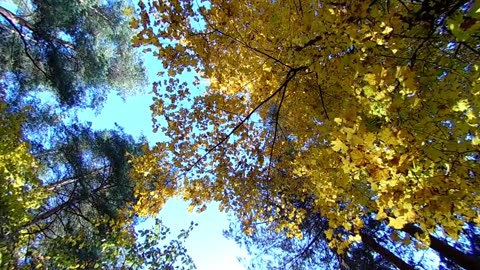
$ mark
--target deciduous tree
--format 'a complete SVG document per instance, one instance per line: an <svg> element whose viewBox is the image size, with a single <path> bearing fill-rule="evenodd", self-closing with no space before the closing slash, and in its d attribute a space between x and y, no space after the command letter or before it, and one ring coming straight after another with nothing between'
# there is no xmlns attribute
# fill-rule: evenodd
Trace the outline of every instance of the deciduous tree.
<svg viewBox="0 0 480 270"><path fill-rule="evenodd" d="M301 225L307 213L294 203L312 200L311 209L329 220L329 228L325 233L330 245L341 253L353 242L362 241L363 217L370 215L396 229L405 229L413 223L424 233L415 235L425 244L434 247L431 235L439 231L456 240L467 224L480 225L478 176L479 114L479 1L456 0L452 1L428 0L421 1L383 0L361 1L212 1L205 3L185 0L140 2L140 15L131 25L141 31L134 39L135 46L152 45L167 72L164 78L154 84L155 102L152 106L154 126L158 130L163 117L169 126L161 129L171 140L159 144L137 163L137 174L155 175L157 192L147 189L140 190L139 211L156 213L162 204L154 200L179 191L198 208L207 202L217 199L223 209L233 211L241 222L245 233L250 234L258 222L274 223L274 229L291 237L302 237ZM173 178L159 164L172 157L178 172ZM209 83L203 94L192 96L193 89L207 79ZM186 82L180 74L196 71L197 77L193 82Z"/></svg>

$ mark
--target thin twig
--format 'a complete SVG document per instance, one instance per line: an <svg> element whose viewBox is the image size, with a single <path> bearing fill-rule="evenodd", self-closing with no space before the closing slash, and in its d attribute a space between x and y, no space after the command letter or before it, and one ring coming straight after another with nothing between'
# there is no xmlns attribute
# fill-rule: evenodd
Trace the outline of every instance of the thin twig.
<svg viewBox="0 0 480 270"><path fill-rule="evenodd" d="M288 69L293 69L293 67L283 62L277 58L270 55L241 41L234 37L217 29L215 29L213 30L221 34L246 47L249 49L254 51L284 66L290 68Z"/></svg>
<svg viewBox="0 0 480 270"><path fill-rule="evenodd" d="M249 49L254 51L268 58L273 60L278 63L289 68L290 70L294 70L294 68L293 67L270 55L258 49L251 46L235 37L220 30L211 23L203 12L199 11L202 16L205 22L213 31L218 33L231 39L236 42L241 44ZM240 38L244 38L242 37L240 36ZM198 6L198 1L197 4Z"/></svg>
<svg viewBox="0 0 480 270"><path fill-rule="evenodd" d="M286 268L285 266L289 265L290 264L300 258L309 251L312 246L319 240L323 232L317 232L315 236L312 239L307 245L307 246L303 248L301 252L297 253L296 256L290 258L287 262L283 264L284 268Z"/></svg>
<svg viewBox="0 0 480 270"><path fill-rule="evenodd" d="M412 68L414 67L417 56L418 51L421 49L430 38L433 33L433 31L432 30L432 34L430 34L428 38L423 40L420 44L415 50L412 55L410 59L409 67Z"/></svg>
<svg viewBox="0 0 480 270"><path fill-rule="evenodd" d="M324 101L323 92L320 85L318 83L318 73L315 73L316 78L317 80L317 84L318 88L321 101L322 108L323 108L325 115L327 119L327 120L331 120L330 119L328 115L328 113L325 106Z"/></svg>
<svg viewBox="0 0 480 270"><path fill-rule="evenodd" d="M468 44L465 42L461 42L460 45L463 45L470 50L479 56L480 56L480 52L476 49L472 47Z"/></svg>
<svg viewBox="0 0 480 270"><path fill-rule="evenodd" d="M270 170L272 162L273 156L277 135L279 123L279 118L280 112L283 102L285 98L286 88L287 90L287 86L286 83L283 87L283 91L282 94L278 107L276 111L275 122L275 126L274 131L273 140L270 153L269 162L267 173L267 179L270 179Z"/></svg>
<svg viewBox="0 0 480 270"><path fill-rule="evenodd" d="M24 45L24 49L27 56L31 61L36 68L42 72L47 79L49 78L48 74L40 67L29 52L28 44L23 35L21 30L14 24L12 20L2 13L0 13L5 20L15 29L18 34Z"/></svg>
<svg viewBox="0 0 480 270"><path fill-rule="evenodd" d="M403 1L399 0L398 0L401 4L407 11L409 14L411 11L408 7Z"/></svg>

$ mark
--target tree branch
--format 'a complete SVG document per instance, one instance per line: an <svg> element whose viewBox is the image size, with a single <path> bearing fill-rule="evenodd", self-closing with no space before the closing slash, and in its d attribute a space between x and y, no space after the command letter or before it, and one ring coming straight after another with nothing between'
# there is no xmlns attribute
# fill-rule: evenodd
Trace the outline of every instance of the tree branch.
<svg viewBox="0 0 480 270"><path fill-rule="evenodd" d="M280 64L287 67L291 70L295 69L291 66L272 56L256 48L252 47L245 42L242 41L226 33L225 33L212 25L207 18L204 13L200 11L200 13L206 23L213 31L225 36L242 45L248 48L249 49L254 51L268 58L269 59L271 59Z"/></svg>
<svg viewBox="0 0 480 270"><path fill-rule="evenodd" d="M464 267L466 269L480 269L480 259L477 257L472 255L466 254L462 252L430 234L428 234L430 241L430 248L436 251L441 255L444 256L460 266ZM410 223L406 224L402 230L403 231L414 237L416 237L420 234L424 233L422 229Z"/></svg>
<svg viewBox="0 0 480 270"><path fill-rule="evenodd" d="M317 80L317 84L318 88L321 101L321 104L324 111L325 115L327 119L327 120L331 120L330 119L328 115L328 113L325 106L324 101L323 92L320 85L318 83L318 73L315 73L316 78Z"/></svg>
<svg viewBox="0 0 480 270"><path fill-rule="evenodd" d="M307 253L314 244L319 240L323 233L323 232L319 231L321 232L317 232L315 236L312 239L307 245L307 246L303 248L301 252L296 254L297 255L293 257L283 265L285 267L281 269L283 269L287 268L285 266L289 265L291 263L300 258L306 253Z"/></svg>
<svg viewBox="0 0 480 270"><path fill-rule="evenodd" d="M40 71L43 73L46 78L49 78L48 74L42 69L29 52L28 44L24 37L22 32L9 17L9 16L6 15L1 11L6 10L2 7L0 7L0 14L15 30L19 35L24 45L24 49L27 56L31 61L34 66Z"/></svg>
<svg viewBox="0 0 480 270"><path fill-rule="evenodd" d="M207 156L218 147L230 138L252 115L262 106L270 100L277 94L295 77L296 73L302 70L306 70L306 67L300 67L295 69L291 69L288 73L284 82L268 97L260 103L232 129L225 137L216 144L208 149L206 153L196 160L184 173L191 171L195 167Z"/></svg>
<svg viewBox="0 0 480 270"><path fill-rule="evenodd" d="M7 20L10 25L14 26L14 23L18 23L17 24L28 29L32 32L38 34L38 33L35 29L34 25L33 25L21 17L18 16L1 6L0 7L0 14ZM60 44L65 47L70 49L74 49L74 45L71 43L61 39L51 36L46 37L42 35L42 38L52 40ZM20 33L17 28L16 31L19 35L26 37L24 33L20 31ZM35 39L27 36L28 39L33 40ZM36 39L35 42L39 42Z"/></svg>
<svg viewBox="0 0 480 270"><path fill-rule="evenodd" d="M89 8L91 11L100 17L109 25L112 30L114 30L114 26L115 26L113 22L104 14L97 9L97 6L94 6Z"/></svg>
<svg viewBox="0 0 480 270"><path fill-rule="evenodd" d="M368 234L364 232L360 232L360 235L363 243L370 247L373 250L379 254L385 259L396 266L397 267L402 270L414 270L414 267L409 264L386 248L379 244L375 239L375 238Z"/></svg>
<svg viewBox="0 0 480 270"><path fill-rule="evenodd" d="M239 40L234 37L215 28L214 27L214 31L219 33L222 35L223 35L244 46L251 50L252 50L268 58L273 60L278 63L284 66L290 68L288 69L293 69L293 67L270 55L258 49L251 46L244 42Z"/></svg>
<svg viewBox="0 0 480 270"><path fill-rule="evenodd" d="M278 107L276 111L275 122L275 126L274 131L273 140L270 153L269 162L267 173L267 179L270 179L270 170L272 162L273 154L275 146L277 135L279 123L278 124L279 119L280 111L284 100L287 87L286 83L282 88L283 88L282 96L281 97Z"/></svg>
<svg viewBox="0 0 480 270"><path fill-rule="evenodd" d="M478 55L479 57L480 55L480 51L479 51L471 46L465 42L462 42L459 44L463 45L474 53Z"/></svg>
<svg viewBox="0 0 480 270"><path fill-rule="evenodd" d="M295 47L295 51L299 52L300 51L308 47L313 45L319 41L321 41L322 37L323 36L319 35L305 43L303 46L297 46ZM326 34L331 34L329 33L328 33Z"/></svg>
<svg viewBox="0 0 480 270"><path fill-rule="evenodd" d="M68 177L61 180L44 186L48 191L52 191L64 186L75 182L82 178L89 176L93 176L98 175L105 172L107 169L111 169L109 165L105 165L105 166L95 169L83 175Z"/></svg>

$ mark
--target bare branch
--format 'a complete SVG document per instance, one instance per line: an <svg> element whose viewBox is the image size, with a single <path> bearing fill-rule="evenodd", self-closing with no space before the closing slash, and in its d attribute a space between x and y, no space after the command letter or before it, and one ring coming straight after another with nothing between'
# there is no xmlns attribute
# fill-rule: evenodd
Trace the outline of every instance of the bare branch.
<svg viewBox="0 0 480 270"><path fill-rule="evenodd" d="M465 42L461 42L460 45L463 45L474 53L478 55L479 57L480 55L480 51L474 48Z"/></svg>
<svg viewBox="0 0 480 270"><path fill-rule="evenodd" d="M276 111L275 121L275 126L274 131L273 140L270 153L269 159L269 163L267 171L267 179L270 179L270 170L272 162L275 145L278 131L279 123L278 124L280 111L284 100L287 86L286 84L283 88L281 99L279 103L278 107Z"/></svg>
<svg viewBox="0 0 480 270"><path fill-rule="evenodd" d="M89 176L96 176L106 172L107 170L111 169L110 166L106 165L105 166L95 169L83 175L76 176L70 177L65 178L53 183L48 184L44 186L48 191L52 191L62 187L64 186L75 182L82 178Z"/></svg>
<svg viewBox="0 0 480 270"><path fill-rule="evenodd" d="M291 263L300 258L309 251L312 247L320 238L321 235L322 237L323 232L319 231L321 232L317 232L316 234L307 245L302 250L302 251L297 254L285 263L284 264L282 269L285 269L287 265L291 264Z"/></svg>
<svg viewBox="0 0 480 270"><path fill-rule="evenodd" d="M31 61L36 68L43 73L46 78L48 78L49 77L47 73L42 69L29 52L28 44L24 37L22 32L9 17L10 16L5 15L3 12L0 12L0 15L12 26L19 35L24 45L24 49L27 56ZM1 11L1 9L4 9L2 7L0 10Z"/></svg>
<svg viewBox="0 0 480 270"><path fill-rule="evenodd" d="M17 33L22 36L37 43L38 43L38 41L31 37L29 37L24 33L20 31L15 27L14 23L26 28L33 33L39 34L36 30L34 26L23 18L16 15L10 11L1 6L0 7L0 14L7 20L10 25L14 26ZM74 45L71 43L53 36L50 36L46 37L42 35L41 35L43 39L44 38L54 41L65 47L69 49L74 49ZM2 27L5 28L7 27Z"/></svg>

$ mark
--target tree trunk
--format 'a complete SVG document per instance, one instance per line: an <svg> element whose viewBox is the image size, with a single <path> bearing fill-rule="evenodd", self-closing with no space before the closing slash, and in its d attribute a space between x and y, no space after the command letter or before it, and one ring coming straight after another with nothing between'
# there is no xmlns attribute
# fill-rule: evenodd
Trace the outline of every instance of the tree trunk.
<svg viewBox="0 0 480 270"><path fill-rule="evenodd" d="M363 242L365 244L371 248L373 250L379 254L385 259L397 267L401 270L414 270L414 267L410 265L390 251L384 247L379 244L373 237L366 233L362 232L361 231L360 235Z"/></svg>
<svg viewBox="0 0 480 270"><path fill-rule="evenodd" d="M480 258L470 255L464 253L453 247L441 240L429 234L430 241L431 243L429 247L436 251L441 255L462 267L466 269L480 269ZM423 233L422 229L412 224L406 224L402 230L403 231L414 237L416 233L420 234Z"/></svg>

